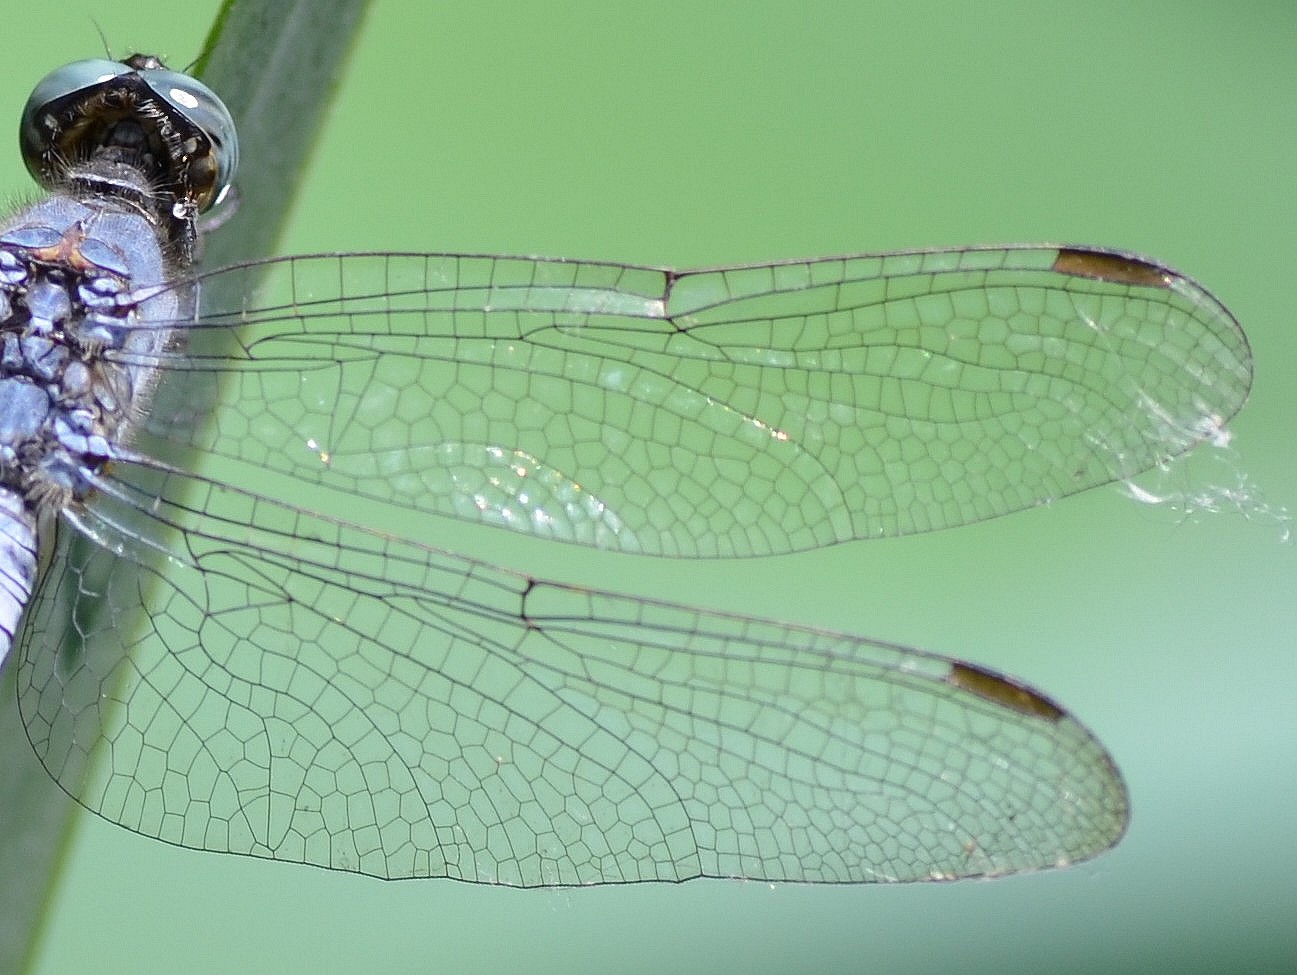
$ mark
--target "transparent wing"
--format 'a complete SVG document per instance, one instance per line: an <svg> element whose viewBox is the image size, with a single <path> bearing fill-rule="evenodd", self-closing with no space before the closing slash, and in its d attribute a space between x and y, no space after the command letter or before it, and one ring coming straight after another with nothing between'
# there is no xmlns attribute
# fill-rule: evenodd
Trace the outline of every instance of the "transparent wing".
<svg viewBox="0 0 1297 975"><path fill-rule="evenodd" d="M548 583L309 512L141 459L118 461L92 505L68 510L54 569L43 581L23 635L20 702L35 748L56 779L90 809L133 830L177 844L392 877L435 876L522 886L668 880L715 876L822 882L948 879L1054 866L1095 855L1121 836L1127 813L1125 790L1106 752L1080 723L1034 691L970 666L897 646Z"/></svg>
<svg viewBox="0 0 1297 975"><path fill-rule="evenodd" d="M191 330L193 358L167 363L187 374L171 387L181 398L147 418L140 449L166 459L186 445L357 498L419 514L436 513L616 550L698 557L760 555L812 548L852 539L921 532L978 521L1133 476L1217 434L1247 396L1252 366L1246 340L1229 312L1196 282L1149 260L1112 252L1042 246L931 251L683 272L609 264L450 255L355 255L293 258L221 271L202 279L205 321ZM218 423L196 422L222 396Z"/></svg>

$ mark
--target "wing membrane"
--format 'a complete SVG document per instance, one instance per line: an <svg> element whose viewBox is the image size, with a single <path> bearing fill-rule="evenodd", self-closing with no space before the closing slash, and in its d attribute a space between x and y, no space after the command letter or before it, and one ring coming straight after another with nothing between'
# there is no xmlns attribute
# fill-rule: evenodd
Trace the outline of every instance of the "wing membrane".
<svg viewBox="0 0 1297 975"><path fill-rule="evenodd" d="M1053 866L1092 856L1115 842L1126 825L1125 789L1103 747L1075 719L1036 692L949 659L872 641L560 585L508 572L140 459L119 461L93 504L76 510L60 534L63 552L43 581L26 630L19 682L24 718L38 753L59 782L92 810L138 832L177 844L392 877L437 876L522 886L735 877L821 882L947 879Z"/></svg>
<svg viewBox="0 0 1297 975"><path fill-rule="evenodd" d="M141 449L165 459L190 446L332 489L343 512L357 498L615 550L695 557L765 555L866 538L935 530L985 519L1133 476L1217 434L1246 398L1252 370L1246 340L1229 312L1196 282L1160 265L1120 253L1055 246L917 252L682 272L599 263L452 255L351 255L290 258L218 272L202 279L206 319L192 329L192 359L167 364L187 372L141 430ZM263 301L248 300L253 278L268 269ZM221 401L214 425L195 421Z"/></svg>

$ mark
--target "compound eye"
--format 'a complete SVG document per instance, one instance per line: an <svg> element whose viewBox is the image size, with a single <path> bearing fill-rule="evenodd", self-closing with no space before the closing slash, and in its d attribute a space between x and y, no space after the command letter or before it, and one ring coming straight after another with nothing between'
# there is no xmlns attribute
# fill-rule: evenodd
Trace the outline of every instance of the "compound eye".
<svg viewBox="0 0 1297 975"><path fill-rule="evenodd" d="M133 70L123 63L102 59L88 59L67 64L47 74L34 88L23 109L19 131L21 152L28 170L41 186L49 187L43 157L58 137L59 123L56 113L69 99L78 100L88 91L98 90L104 83Z"/></svg>
<svg viewBox="0 0 1297 975"><path fill-rule="evenodd" d="M205 211L223 199L230 187L238 166L238 140L234 121L229 111L221 100L210 88L191 76L162 67L139 72L141 76L157 94L205 135L209 145L210 163L213 173L211 189L200 209Z"/></svg>

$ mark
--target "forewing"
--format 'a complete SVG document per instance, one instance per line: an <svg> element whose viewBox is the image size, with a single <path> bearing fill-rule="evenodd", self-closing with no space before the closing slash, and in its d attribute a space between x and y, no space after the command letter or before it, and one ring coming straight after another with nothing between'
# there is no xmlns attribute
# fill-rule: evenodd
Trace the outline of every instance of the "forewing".
<svg viewBox="0 0 1297 975"><path fill-rule="evenodd" d="M216 273L202 280L208 319L192 329L194 358L167 363L187 374L171 387L178 400L147 417L142 449L165 458L185 444L361 499L617 550L687 556L745 556L794 551L855 539L934 530L986 519L1137 474L1219 434L1247 396L1252 366L1245 338L1227 309L1195 282L1166 267L1131 255L1075 248L1024 247L915 252L684 272L596 263L452 255L355 255L293 258ZM202 424L221 382L226 388L217 424ZM262 300L248 300L256 276L269 269Z"/></svg>

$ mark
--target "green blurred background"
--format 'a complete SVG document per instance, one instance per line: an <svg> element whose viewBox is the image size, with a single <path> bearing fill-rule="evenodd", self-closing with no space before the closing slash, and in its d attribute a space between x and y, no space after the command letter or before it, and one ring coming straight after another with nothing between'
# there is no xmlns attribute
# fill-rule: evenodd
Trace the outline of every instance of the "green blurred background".
<svg viewBox="0 0 1297 975"><path fill-rule="evenodd" d="M1287 2L964 3L568 2L479 4L376 0L306 184L284 251L392 248L534 253L691 265L947 244L1053 240L1117 245L1154 255L1200 278L1233 308L1252 338L1258 368L1254 397L1237 422L1234 454L1203 457L1176 476L1195 490L1249 478L1276 505L1297 506L1297 330L1293 330L1297 220L1297 8ZM1263 509L1192 518L1135 503L1113 489L957 531L756 562L692 565L621 559L490 535L481 556L550 576L862 633L949 652L1022 676L1075 710L1113 751L1129 782L1135 815L1126 841L1104 858L1069 870L997 881L900 888L813 888L720 882L526 893L435 881L395 883L169 848L83 814L37 966L40 972L809 971L1280 971L1297 959L1296 666L1297 550ZM53 65L102 52L97 23L114 55L149 49L179 67L197 55L212 12L198 4L66 2L28 13L0 75L0 116L15 119L31 85ZM16 150L0 166L0 185L15 199L29 192Z"/></svg>

